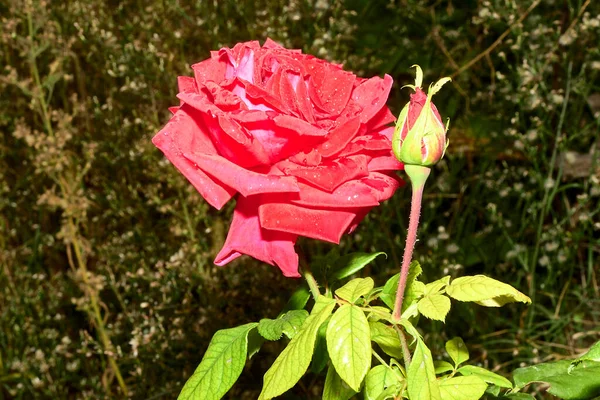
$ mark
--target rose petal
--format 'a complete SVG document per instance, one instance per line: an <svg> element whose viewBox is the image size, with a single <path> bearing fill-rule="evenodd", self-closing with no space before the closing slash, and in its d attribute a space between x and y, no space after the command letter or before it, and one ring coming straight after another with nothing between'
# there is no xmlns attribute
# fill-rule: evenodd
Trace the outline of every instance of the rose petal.
<svg viewBox="0 0 600 400"><path fill-rule="evenodd" d="M160 132L151 140L160 149L171 162L190 182L209 204L220 210L226 202L234 195L235 191L218 179L207 176L204 172L183 156L183 152L194 151L200 151L214 154L216 150L198 118L194 118L189 114L191 110L188 105L183 105Z"/></svg>
<svg viewBox="0 0 600 400"><path fill-rule="evenodd" d="M388 107L383 107L369 122L368 130L370 131L377 130L390 124L396 120L396 118L391 112ZM393 133L394 127L391 127ZM391 141L391 136L390 139Z"/></svg>
<svg viewBox="0 0 600 400"><path fill-rule="evenodd" d="M404 165L400 162L394 156L390 154L385 156L374 157L369 161L368 166L369 171L387 171L402 170Z"/></svg>
<svg viewBox="0 0 600 400"><path fill-rule="evenodd" d="M217 58L211 58L192 65L193 70L195 79L198 85L204 85L207 81L211 81L219 83L225 79L225 74L227 66L227 63Z"/></svg>
<svg viewBox="0 0 600 400"><path fill-rule="evenodd" d="M195 79L191 77L185 76L178 76L177 79L179 92L193 92L197 91L197 87Z"/></svg>
<svg viewBox="0 0 600 400"><path fill-rule="evenodd" d="M383 173L377 172L371 172L368 178L363 178L360 182L367 184L375 190L372 193L376 196L378 201L381 202L389 199L399 187L403 186L405 182L399 178L394 175L388 175Z"/></svg>
<svg viewBox="0 0 600 400"><path fill-rule="evenodd" d="M344 157L359 154L367 154L371 156L380 155L384 155L381 153L389 153L391 149L391 141L382 135L376 134L365 135L359 136L352 140L336 157Z"/></svg>
<svg viewBox="0 0 600 400"><path fill-rule="evenodd" d="M378 205L378 196L374 196L372 187L360 181L354 180L345 183L339 186L332 192L323 191L309 185L298 182L300 192L289 196L290 202L296 204L315 208L319 207L328 208L344 209L348 208L371 207Z"/></svg>
<svg viewBox="0 0 600 400"><path fill-rule="evenodd" d="M225 244L214 260L215 265L223 266L243 254L248 255L271 265L277 265L286 277L299 277L298 268L298 256L294 249L297 235L284 232L269 231L261 228L258 215L258 206L256 202L239 196Z"/></svg>
<svg viewBox="0 0 600 400"><path fill-rule="evenodd" d="M367 123L385 106L393 81L393 80L387 73L384 78L374 77L364 82L353 90L352 95L353 101L361 106L363 111L360 114L362 124L363 123Z"/></svg>
<svg viewBox="0 0 600 400"><path fill-rule="evenodd" d="M298 83L295 87L296 95L298 103L298 107L304 118L310 123L314 125L315 121L314 111L308 93L307 85L304 79L305 78L301 78Z"/></svg>
<svg viewBox="0 0 600 400"><path fill-rule="evenodd" d="M329 63L324 62L315 58L305 60L307 71L310 76L308 91L311 98L315 104L322 110L328 113L328 117L338 116L346 106L351 95L355 79L355 75Z"/></svg>
<svg viewBox="0 0 600 400"><path fill-rule="evenodd" d="M281 231L327 241L335 243L339 243L342 236L355 216L355 212L336 210L323 210L311 209L295 205L282 203L270 203L259 205L259 217L261 226L266 229L277 231Z"/></svg>
<svg viewBox="0 0 600 400"><path fill-rule="evenodd" d="M368 161L368 157L364 155L357 155L336 160L324 162L320 165L315 167L303 166L286 161L279 162L278 167L287 175L294 176L307 182L317 187L330 192L343 183L353 179L364 177L368 175L368 170L367 165Z"/></svg>
<svg viewBox="0 0 600 400"><path fill-rule="evenodd" d="M277 115L273 120L277 126L286 129L290 130L300 135L311 136L325 137L328 132L300 119L291 116L285 115Z"/></svg>
<svg viewBox="0 0 600 400"><path fill-rule="evenodd" d="M265 42L262 47L264 48L262 49L269 49L286 50L285 48L278 43L272 40L271 38L267 37L267 38Z"/></svg>
<svg viewBox="0 0 600 400"><path fill-rule="evenodd" d="M317 147L317 151L324 157L330 157L342 151L347 144L352 140L359 131L360 125L360 119L358 116L347 121L329 132L327 136L327 140Z"/></svg>
<svg viewBox="0 0 600 400"><path fill-rule="evenodd" d="M279 127L268 113L260 111L254 110L241 113L234 113L230 114L231 118L239 123L254 139L260 143L266 154L271 165L281 160L300 154L301 149L314 147L324 139L318 136L304 136L300 133Z"/></svg>
<svg viewBox="0 0 600 400"><path fill-rule="evenodd" d="M300 190L294 177L258 173L241 167L221 156L201 153L184 153L183 156L189 160L211 176L216 177L230 187L238 191L244 196L248 196L256 194L265 193L297 192Z"/></svg>
<svg viewBox="0 0 600 400"><path fill-rule="evenodd" d="M368 213L373 208L371 207L363 209L362 209L358 211L355 217L349 226L348 229L347 233L349 234L355 231L361 221L365 218Z"/></svg>

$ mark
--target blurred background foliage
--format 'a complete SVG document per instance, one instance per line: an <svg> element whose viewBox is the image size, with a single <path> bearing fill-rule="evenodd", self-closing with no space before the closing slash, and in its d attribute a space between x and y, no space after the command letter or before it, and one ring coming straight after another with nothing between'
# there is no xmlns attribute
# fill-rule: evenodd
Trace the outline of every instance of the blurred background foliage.
<svg viewBox="0 0 600 400"><path fill-rule="evenodd" d="M339 63L363 76L391 74L395 81L389 105L397 114L410 93L400 87L413 81L412 64L422 65L427 83L450 74L455 80L435 98L443 116L451 118L450 147L429 182L416 255L430 280L448 273L455 275L483 273L510 283L536 300L529 309L515 304L498 310L459 306L453 309L446 326L433 322L424 325L429 345L440 355L444 339L461 334L480 364L508 375L515 367L578 355L600 336L599 254L600 250L600 2L587 0L471 0L463 1L371 0L258 0L254 1L78 0L1 0L0 11L0 399L35 399L174 398L199 361L213 333L218 329L274 316L300 281L284 279L278 270L246 258L221 269L211 263L224 240L232 209L213 211L149 141L169 117L167 107L176 103L176 76L192 74L188 65L208 57L210 50L268 36L281 43ZM353 235L344 238L339 252L384 250L389 256L368 268L380 284L397 271L407 225L409 191L401 188L393 199L372 212ZM229 398L255 399L263 376L279 348L272 343L250 362ZM288 398L310 398L318 393L323 377L307 377ZM310 260L328 252L333 245L306 240L298 244Z"/></svg>

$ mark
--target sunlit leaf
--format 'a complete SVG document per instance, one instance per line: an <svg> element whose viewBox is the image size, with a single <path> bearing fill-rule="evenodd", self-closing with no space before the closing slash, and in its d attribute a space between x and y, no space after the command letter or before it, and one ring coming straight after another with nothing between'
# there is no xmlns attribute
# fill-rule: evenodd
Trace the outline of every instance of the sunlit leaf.
<svg viewBox="0 0 600 400"><path fill-rule="evenodd" d="M323 392L322 400L347 400L353 397L356 393L353 389L349 387L347 383L342 380L332 365L328 369Z"/></svg>
<svg viewBox="0 0 600 400"><path fill-rule="evenodd" d="M434 361L435 372L437 376L438 375L454 370L454 366L448 362L441 360L437 360L439 361Z"/></svg>
<svg viewBox="0 0 600 400"><path fill-rule="evenodd" d="M293 337L304 322L308 316L308 312L305 310L291 310L276 319L261 319L258 326L258 331L265 339L273 341L280 339L283 333L290 339Z"/></svg>
<svg viewBox="0 0 600 400"><path fill-rule="evenodd" d="M446 342L445 346L446 350L451 358L454 362L456 367L469 359L469 353L467 348L461 337L456 337Z"/></svg>
<svg viewBox="0 0 600 400"><path fill-rule="evenodd" d="M372 278L369 277L365 278L357 278L350 281L340 288L335 291L336 296L347 301L351 303L355 303L361 296L365 296L367 294L372 290L374 286L374 282Z"/></svg>
<svg viewBox="0 0 600 400"><path fill-rule="evenodd" d="M316 336L320 326L329 316L335 306L335 300L323 296L319 296L311 313L302 326L299 331L289 343L266 373L263 380L264 384L259 399L262 400L268 400L280 395L293 387L307 370L313 354Z"/></svg>
<svg viewBox="0 0 600 400"><path fill-rule="evenodd" d="M377 365L368 372L365 378L365 382L363 392L365 400L377 400L388 388L392 387L399 388L400 387L399 383L402 382L402 377L399 371L394 372L389 367L382 365Z"/></svg>
<svg viewBox="0 0 600 400"><path fill-rule="evenodd" d="M346 304L340 307L333 315L328 325L326 336L328 350L331 361L337 372L340 376L351 388L357 392L360 390L360 386L371 364L371 341L369 324L365 315L361 309L354 305Z"/></svg>
<svg viewBox="0 0 600 400"><path fill-rule="evenodd" d="M375 321L380 320L391 321L391 312L387 307L377 306L371 306L369 309L367 316L370 321Z"/></svg>
<svg viewBox="0 0 600 400"><path fill-rule="evenodd" d="M476 376L459 376L439 381L439 388L442 400L477 400L481 398L485 392L487 385L482 379Z"/></svg>
<svg viewBox="0 0 600 400"><path fill-rule="evenodd" d="M445 277L425 285L424 291L424 295L427 296L433 294L437 294L441 292L448 285L450 281L450 276L445 276Z"/></svg>
<svg viewBox="0 0 600 400"><path fill-rule="evenodd" d="M509 388L513 387L512 383L504 377L495 373L480 367L471 365L466 365L458 369L459 373L465 376L476 376L480 378L486 382L500 387Z"/></svg>
<svg viewBox="0 0 600 400"><path fill-rule="evenodd" d="M187 381L178 397L178 400L218 400L230 389L242 372L246 359L249 332L259 324L250 323L238 327L217 331L211 340L202 360L192 376Z"/></svg>
<svg viewBox="0 0 600 400"><path fill-rule="evenodd" d="M478 275L474 276L467 276L458 278L452 281L450 285L446 287L446 293L451 297L457 300L462 301L476 302L478 304L489 307L498 307L511 302L516 302L531 303L531 299L511 286L483 275Z"/></svg>
<svg viewBox="0 0 600 400"><path fill-rule="evenodd" d="M450 310L451 304L450 300L447 296L439 294L431 294L425 296L418 301L417 306L420 313L427 318L444 322L446 316Z"/></svg>
<svg viewBox="0 0 600 400"><path fill-rule="evenodd" d="M377 343L382 350L387 354L398 359L402 358L401 343L399 339L398 334L393 328L380 322L374 322L372 320L369 324L371 331L371 341Z"/></svg>
<svg viewBox="0 0 600 400"><path fill-rule="evenodd" d="M408 386L408 392L411 400L441 400L440 390L436 378L434 365L430 351L423 341L419 339L411 362L407 370Z"/></svg>

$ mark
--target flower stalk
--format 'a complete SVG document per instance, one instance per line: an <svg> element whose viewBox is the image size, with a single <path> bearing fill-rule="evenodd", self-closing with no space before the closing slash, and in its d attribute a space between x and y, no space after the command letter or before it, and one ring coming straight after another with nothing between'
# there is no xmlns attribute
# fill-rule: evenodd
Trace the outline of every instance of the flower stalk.
<svg viewBox="0 0 600 400"><path fill-rule="evenodd" d="M403 257L398 288L396 294L396 299L392 319L397 321L401 318L404 295L407 279L409 273L412 256L417 237L417 232L419 223L423 192L426 181L431 171L429 167L414 165L405 165L405 171L410 178L412 190L411 209L409 220L409 225Z"/></svg>

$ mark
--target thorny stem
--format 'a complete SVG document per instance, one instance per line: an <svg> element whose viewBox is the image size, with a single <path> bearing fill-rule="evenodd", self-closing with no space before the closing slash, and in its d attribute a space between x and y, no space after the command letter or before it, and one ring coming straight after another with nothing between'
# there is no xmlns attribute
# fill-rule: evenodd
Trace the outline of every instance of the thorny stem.
<svg viewBox="0 0 600 400"><path fill-rule="evenodd" d="M409 176L411 181L412 191L411 210L409 220L409 225L404 252L403 259L398 287L396 294L396 298L394 310L392 316L392 320L398 321L401 316L405 289L414 247L416 242L424 185L426 180L430 172L430 168L410 165L405 165L405 170Z"/></svg>
<svg viewBox="0 0 600 400"><path fill-rule="evenodd" d="M90 285L88 278L86 265L84 261L80 243L78 239L76 227L73 217L69 216L67 219L71 236L71 244L74 250L78 266L81 273L85 288L91 304L94 322L97 331L109 362L111 368L118 382L124 396L128 397L128 389L115 359L112 354L113 346L111 341L105 329L105 326L100 309L97 295ZM47 103L44 96L44 92L36 62L35 57L32 53L29 60L30 69L37 87L37 91L36 95L41 111L44 126L48 134L52 137L54 134L50 117ZM33 44L34 32L32 15L28 13L27 18L30 42ZM59 178L59 185L63 194L67 195L68 193L64 180Z"/></svg>

